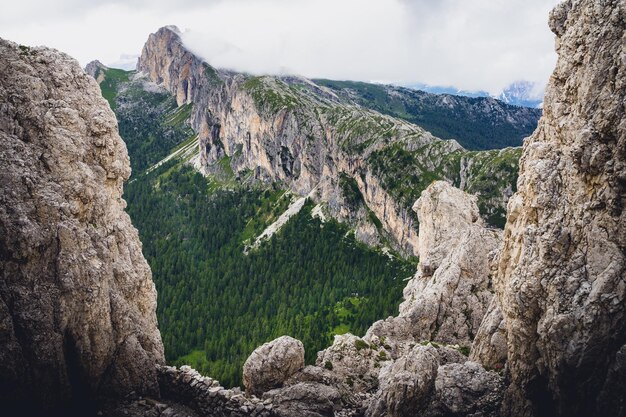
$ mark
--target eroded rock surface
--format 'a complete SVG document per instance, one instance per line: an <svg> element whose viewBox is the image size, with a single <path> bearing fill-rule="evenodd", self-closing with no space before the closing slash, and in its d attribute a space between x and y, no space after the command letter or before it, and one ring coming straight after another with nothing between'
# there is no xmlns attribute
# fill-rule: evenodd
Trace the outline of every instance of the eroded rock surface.
<svg viewBox="0 0 626 417"><path fill-rule="evenodd" d="M394 346L394 342L402 340L417 342L433 340L449 344L457 344L469 348L481 324L493 296L491 265L500 241L500 232L486 227L478 212L476 198L442 181L436 181L425 190L414 206L420 221L419 250L420 262L417 273L404 289L404 301L400 306L400 316L375 323L368 331L366 339L376 336L386 338L386 344L391 344L394 357L402 353L402 347Z"/></svg>
<svg viewBox="0 0 626 417"><path fill-rule="evenodd" d="M0 401L4 408L18 403L21 410L61 411L71 406L85 405L98 398L124 396L130 393L158 395L156 365L164 362L163 349L156 319L156 293L148 265L143 257L137 233L124 209L121 184L131 175L125 146L118 134L116 120L94 80L85 74L76 61L66 55L48 48L31 48L0 40Z"/></svg>
<svg viewBox="0 0 626 417"><path fill-rule="evenodd" d="M405 355L384 367L380 373L380 389L370 400L366 415L374 417L393 416L475 416L497 416L503 385L502 377L496 373L487 371L475 362L466 362L459 358L442 355L446 351L431 345L425 346L418 345Z"/></svg>
<svg viewBox="0 0 626 417"><path fill-rule="evenodd" d="M294 373L304 367L304 345L298 340L288 336L282 336L270 342L266 343L254 350L243 366L243 382L248 393L259 395L274 388L280 387L286 379L293 375Z"/></svg>
<svg viewBox="0 0 626 417"><path fill-rule="evenodd" d="M626 96L626 3L622 0L593 1L589 0L568 0L556 7L550 17L550 27L557 37L556 46L559 58L545 95L544 114L536 131L524 144L518 191L509 203L503 252L500 257L495 287L507 332L508 356L511 384L507 392L504 414L514 416L626 416L625 390L626 372L624 357L626 338L626 145L626 118L624 104Z"/></svg>
<svg viewBox="0 0 626 417"><path fill-rule="evenodd" d="M363 339L349 334L336 336L333 345L318 354L316 366L328 368L330 376L325 379L339 388L344 401L346 388L365 397L360 397L361 402L372 394L366 414L371 416L448 415L464 415L475 412L477 416L497 415L502 393L502 377L467 359L474 338L493 298L491 286L493 260L500 241L500 232L486 227L478 212L476 198L452 186L448 182L439 181L432 184L424 191L415 206L420 222L420 262L418 273L407 285L399 316L380 321L371 326ZM358 406L359 397L345 402ZM433 339L447 345L430 343ZM459 365L454 367L446 366L453 363Z"/></svg>

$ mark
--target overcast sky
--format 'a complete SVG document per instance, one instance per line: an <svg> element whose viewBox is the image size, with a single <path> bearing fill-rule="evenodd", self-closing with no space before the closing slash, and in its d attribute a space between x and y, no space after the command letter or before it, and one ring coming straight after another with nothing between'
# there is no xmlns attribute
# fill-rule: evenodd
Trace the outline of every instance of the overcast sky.
<svg viewBox="0 0 626 417"><path fill-rule="evenodd" d="M554 38L547 25L548 13L558 0L124 0L0 0L0 36L23 44L52 46L74 56L83 65L95 58L112 65L135 60L149 34L164 25L174 24L183 30L186 45L213 65L256 73L293 73L311 77L387 82L400 84L423 83L431 85L452 86L466 90L482 90L496 94L512 82L524 79L544 86L555 64Z"/></svg>

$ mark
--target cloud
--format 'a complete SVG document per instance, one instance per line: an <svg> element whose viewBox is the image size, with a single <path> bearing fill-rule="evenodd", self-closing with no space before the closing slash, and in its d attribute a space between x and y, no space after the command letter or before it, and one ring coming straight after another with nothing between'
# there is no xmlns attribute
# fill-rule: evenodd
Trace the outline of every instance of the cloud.
<svg viewBox="0 0 626 417"><path fill-rule="evenodd" d="M184 30L184 40L187 46L213 65L254 73L295 73L310 77L392 82L404 84L417 83L453 86L466 90L484 90L495 94L514 81L527 80L543 86L554 66L553 37L547 26L548 13L557 0L207 0L132 0L124 1L68 0L46 1L22 0L4 8L0 20L0 36L31 45L46 44L68 52L83 64L97 58L106 63L114 63L123 54L138 55L149 33L167 24L175 24Z"/></svg>

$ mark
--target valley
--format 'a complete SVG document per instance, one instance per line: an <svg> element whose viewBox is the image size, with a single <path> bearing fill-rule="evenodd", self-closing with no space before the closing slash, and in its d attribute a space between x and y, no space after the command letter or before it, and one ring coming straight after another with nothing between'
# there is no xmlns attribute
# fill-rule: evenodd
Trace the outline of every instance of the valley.
<svg viewBox="0 0 626 417"><path fill-rule="evenodd" d="M310 200L270 239L250 251L249 247L288 207L297 196L275 184L252 183L247 176L236 178L225 157L220 161L224 170L204 176L188 162L198 157L197 136L188 125L190 105L177 107L172 96L128 71L105 96L118 116L120 132L128 148L134 173L124 192L130 216L140 233L144 254L151 267L158 294L158 317L168 362L178 365L189 365L229 386L240 386L242 363L258 345L284 334L296 336L306 345L307 363L314 363L316 352L331 344L335 334L362 334L376 319L394 314L402 296L402 289L415 270L416 259L405 259L396 253L370 247L355 239L354 231L335 219L313 214L317 206ZM105 81L110 71L118 71L100 68ZM356 205L363 199L359 195L354 197Z"/></svg>
<svg viewBox="0 0 626 417"><path fill-rule="evenodd" d="M243 83L265 115L282 112L281 105L296 110L298 100L320 100L346 137L348 142L341 146L351 162L364 168L341 173L333 186L335 197L323 197L329 178L320 178L320 185L301 198L290 183L296 174L287 178L264 177L257 168L241 165L243 146L237 145L230 155L222 148L212 163L206 165L206 147L199 145L202 128L192 128L198 104L181 101L162 85L157 85L143 73L108 68L96 61L87 66L117 116L120 133L128 148L133 174L124 191L128 212L139 232L158 292L158 318L168 363L191 366L227 386L240 386L242 364L256 346L287 333L304 342L307 364L315 363L316 353L331 344L335 335L350 333L361 336L375 320L396 314L406 282L414 273L418 260L398 235L417 233L417 218L410 207L430 181L450 177L481 197L483 214L496 225L503 225L503 206L508 194L514 190L519 147L485 152L466 151L453 141L440 141L421 129L373 113L366 117L350 115L352 104L309 94L307 80L285 85L281 80L253 77ZM376 145L369 152L359 136L383 134L388 145ZM390 229L387 207L400 211L407 220L395 229ZM218 73L203 64L210 86L223 85ZM379 202L374 183L392 200ZM301 98L283 96L284 88L305 96ZM297 210L285 218L287 209L297 205ZM274 85L278 93L267 91L268 85ZM382 222L368 203L382 214ZM378 133L383 123L389 133ZM364 166L360 154L368 155ZM357 132L355 123L365 123Z"/></svg>
<svg viewBox="0 0 626 417"><path fill-rule="evenodd" d="M494 101L438 96L376 84L251 74L213 67L186 47L185 34L170 25L150 34L133 72L109 68L94 60L84 70L75 58L54 48L54 32L44 34L51 46L31 46L0 38L0 403L6 415L134 417L598 417L625 415L626 347L626 154L624 65L626 8L625 1L564 0L550 11L548 24L558 57L543 97L543 113L534 132L514 147L535 112ZM539 10L524 2L505 10L505 15L519 17ZM89 36L79 36L89 50L105 50ZM267 27L262 11L240 9ZM506 32L498 31L514 55L520 52ZM507 99L524 96L520 84ZM37 26L24 25L22 36ZM151 4L137 9L146 16ZM43 8L46 21L56 17Z"/></svg>

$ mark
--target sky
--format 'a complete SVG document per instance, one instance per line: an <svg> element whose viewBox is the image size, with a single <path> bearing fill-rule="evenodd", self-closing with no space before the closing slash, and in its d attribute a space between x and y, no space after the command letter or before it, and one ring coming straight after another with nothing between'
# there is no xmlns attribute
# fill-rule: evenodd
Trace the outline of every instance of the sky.
<svg viewBox="0 0 626 417"><path fill-rule="evenodd" d="M214 66L259 74L296 74L313 78L345 79L410 85L419 83L435 86L450 86L469 91L483 90L495 95L511 83L524 80L535 83L537 96L541 93L555 64L554 37L547 26L548 14L559 0L123 0L0 0L0 37L31 46L44 45L54 47L73 56L83 65L94 59L113 66L127 66L133 64L149 34L166 25L177 25L182 31L186 46Z"/></svg>

